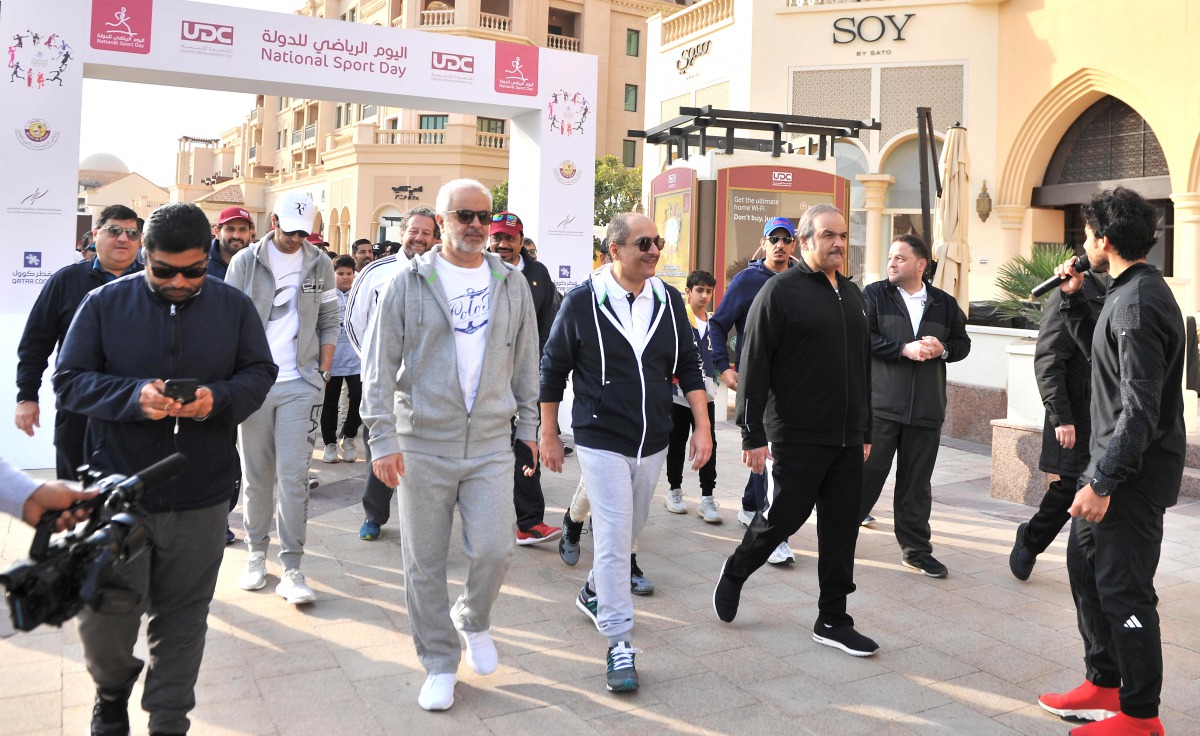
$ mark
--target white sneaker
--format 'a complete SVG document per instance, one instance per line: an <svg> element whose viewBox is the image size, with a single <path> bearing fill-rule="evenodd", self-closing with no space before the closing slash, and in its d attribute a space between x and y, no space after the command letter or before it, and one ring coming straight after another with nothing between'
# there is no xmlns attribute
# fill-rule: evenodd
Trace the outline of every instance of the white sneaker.
<svg viewBox="0 0 1200 736"><path fill-rule="evenodd" d="M444 674L430 674L423 685L418 698L418 706L428 711L440 711L447 710L454 704L454 687L457 681L456 675L452 673Z"/></svg>
<svg viewBox="0 0 1200 736"><path fill-rule="evenodd" d="M326 463L335 463L339 462L337 451L337 444L335 443L325 444L322 461Z"/></svg>
<svg viewBox="0 0 1200 736"><path fill-rule="evenodd" d="M469 632L460 628L460 624L456 621L455 626L464 645L464 659L472 671L481 676L491 675L496 671L498 664L498 654L491 635L490 630L475 632Z"/></svg>
<svg viewBox="0 0 1200 736"><path fill-rule="evenodd" d="M246 568L238 582L238 588L245 590L258 590L263 588L266 584L265 575L265 554L254 554L252 553L247 561Z"/></svg>
<svg viewBox="0 0 1200 736"><path fill-rule="evenodd" d="M743 509L738 511L737 519L740 523L747 527L752 523L755 513L747 511Z"/></svg>
<svg viewBox="0 0 1200 736"><path fill-rule="evenodd" d="M795 563L795 557L786 540L785 540L772 552L768 559L768 563L777 565Z"/></svg>
<svg viewBox="0 0 1200 736"><path fill-rule="evenodd" d="M698 515L706 522L713 523L718 523L722 521L718 508L719 504L716 503L712 496L703 496L697 510Z"/></svg>
<svg viewBox="0 0 1200 736"><path fill-rule="evenodd" d="M315 593L308 585L304 575L297 569L292 569L284 572L275 590L276 594L283 596L288 603L297 604L312 603L315 599Z"/></svg>
<svg viewBox="0 0 1200 736"><path fill-rule="evenodd" d="M678 514L683 514L687 512L686 504L683 499L683 495L681 489L670 489L666 495L665 500L665 506L668 512Z"/></svg>
<svg viewBox="0 0 1200 736"><path fill-rule="evenodd" d="M354 438L343 438L342 443L342 458L344 462L352 463L356 461L357 457L357 452L356 443Z"/></svg>

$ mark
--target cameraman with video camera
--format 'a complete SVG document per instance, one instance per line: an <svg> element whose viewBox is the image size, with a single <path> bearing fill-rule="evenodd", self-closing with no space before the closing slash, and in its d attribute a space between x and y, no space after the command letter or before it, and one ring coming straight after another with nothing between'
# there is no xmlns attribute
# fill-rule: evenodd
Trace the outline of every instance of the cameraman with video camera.
<svg viewBox="0 0 1200 736"><path fill-rule="evenodd" d="M0 458L0 511L22 520L30 526L36 526L43 515L51 510L64 510L74 502L86 500L93 497L94 493L74 490L61 481L40 482ZM56 525L56 531L62 531L72 527L80 517L74 513L62 513Z"/></svg>
<svg viewBox="0 0 1200 736"><path fill-rule="evenodd" d="M79 625L87 669L98 687L90 733L96 736L129 734L127 700L144 664L133 655L142 614L147 612L150 661L142 698L152 736L187 733L207 627L206 619L224 549L228 492L240 470L235 441L237 426L262 404L277 374L262 324L250 299L239 291L206 275L210 228L205 214L195 205L172 202L153 212L145 228L146 268L87 295L62 345L54 380L60 406L89 418L84 451L97 471L132 475L143 467L179 451L192 460L172 481L148 487L142 499L145 528L153 541L146 553L115 567L127 588L140 596L141 602L129 612L83 609Z"/></svg>

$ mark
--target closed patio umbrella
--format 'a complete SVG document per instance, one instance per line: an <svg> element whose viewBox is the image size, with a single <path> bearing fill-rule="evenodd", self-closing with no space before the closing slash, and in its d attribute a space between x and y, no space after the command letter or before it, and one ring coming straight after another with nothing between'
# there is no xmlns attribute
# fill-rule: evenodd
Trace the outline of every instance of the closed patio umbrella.
<svg viewBox="0 0 1200 736"><path fill-rule="evenodd" d="M933 253L938 264L932 284L955 297L965 314L969 314L968 274L970 266L970 255L968 242L969 204L969 160L966 141L966 128L955 126L948 130L939 164L942 176L942 196L937 199L932 228Z"/></svg>

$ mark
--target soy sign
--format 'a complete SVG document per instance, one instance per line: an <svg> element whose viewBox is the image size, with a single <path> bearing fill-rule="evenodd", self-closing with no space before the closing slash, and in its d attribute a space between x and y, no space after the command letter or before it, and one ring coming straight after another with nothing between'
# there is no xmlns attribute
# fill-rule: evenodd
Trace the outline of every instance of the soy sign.
<svg viewBox="0 0 1200 736"><path fill-rule="evenodd" d="M694 63L696 58L708 54L710 49L711 41L704 41L683 49L679 60L677 60L676 66L680 74L685 74Z"/></svg>
<svg viewBox="0 0 1200 736"><path fill-rule="evenodd" d="M886 40L899 41L904 41L903 32L910 19L916 16L913 12L904 15L902 19L898 21L896 15L890 14L883 16L866 16L859 19L852 17L843 17L834 21L832 35L834 44L847 44L859 40L869 43L875 43L894 32L894 36Z"/></svg>

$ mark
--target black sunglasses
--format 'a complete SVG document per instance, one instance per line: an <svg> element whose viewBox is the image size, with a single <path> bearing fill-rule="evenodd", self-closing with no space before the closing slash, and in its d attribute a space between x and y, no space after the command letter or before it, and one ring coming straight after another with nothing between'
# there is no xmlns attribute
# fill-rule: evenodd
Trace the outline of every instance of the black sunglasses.
<svg viewBox="0 0 1200 736"><path fill-rule="evenodd" d="M454 214L460 224L469 225L476 216L479 220L480 224L488 224L492 214L490 210L483 210L479 211L469 210L456 210L446 214Z"/></svg>
<svg viewBox="0 0 1200 736"><path fill-rule="evenodd" d="M156 265L149 263L149 269L156 278L163 280L168 280L173 278L177 275L181 275L187 279L197 279L205 276L208 270L207 265L202 266L176 267Z"/></svg>
<svg viewBox="0 0 1200 736"><path fill-rule="evenodd" d="M780 236L772 235L767 238L772 245L776 244L781 241L786 245L789 245L793 243L795 239L791 236Z"/></svg>
<svg viewBox="0 0 1200 736"><path fill-rule="evenodd" d="M100 228L100 231L104 232L111 237L115 238L119 237L122 233L126 234L129 240L135 241L141 239L141 231L136 228L127 228L115 225L111 225Z"/></svg>
<svg viewBox="0 0 1200 736"><path fill-rule="evenodd" d="M665 239L661 236L653 238L648 236L644 236L631 243L636 245L641 252L647 252L652 244L661 251L665 243ZM627 244L627 241L613 241L612 244L621 245Z"/></svg>

